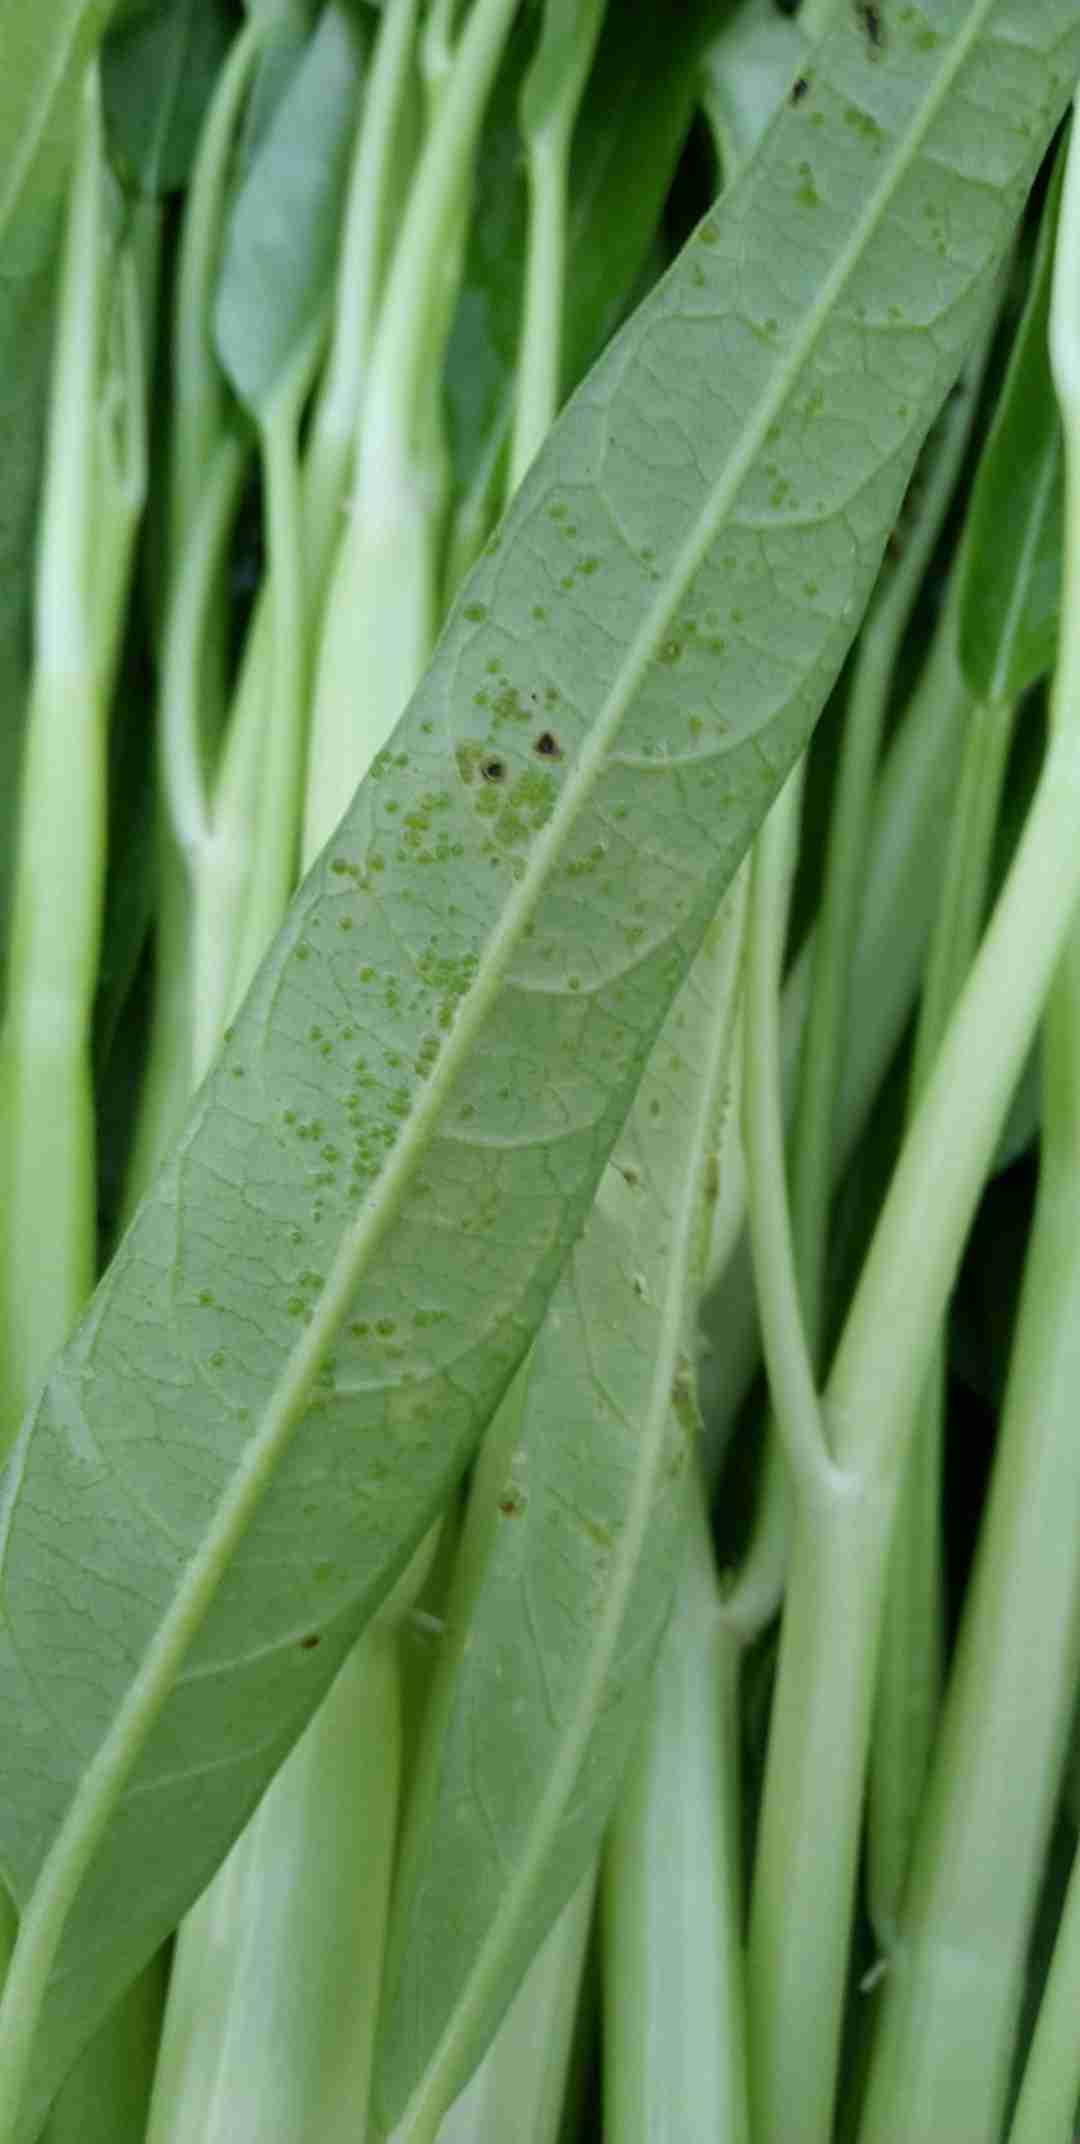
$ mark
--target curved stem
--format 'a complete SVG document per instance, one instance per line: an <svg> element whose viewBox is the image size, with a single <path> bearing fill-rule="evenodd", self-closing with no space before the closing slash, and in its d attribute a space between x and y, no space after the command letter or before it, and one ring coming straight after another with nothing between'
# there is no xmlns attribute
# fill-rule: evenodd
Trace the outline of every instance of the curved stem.
<svg viewBox="0 0 1080 2144"><path fill-rule="evenodd" d="M385 271L396 193L395 178L414 52L419 0L388 0L381 12L348 190L331 346L325 379L315 404L305 475L305 511L308 543L313 546L317 581L322 581L345 489L363 397Z"/></svg>
<svg viewBox="0 0 1080 2144"><path fill-rule="evenodd" d="M786 1179L780 1035L780 987L791 881L798 841L804 762L800 763L775 802L756 843L752 873L743 1022L744 1033L743 1120L749 1219L766 1360L778 1428L795 1478L808 1486L820 1482L828 1466L828 1454L800 1301Z"/></svg>
<svg viewBox="0 0 1080 2144"><path fill-rule="evenodd" d="M105 878L108 682L98 663L118 628L95 612L93 560L98 517L110 509L95 480L95 443L108 260L103 214L105 173L97 73L86 79L64 245L36 596L34 661L19 802L7 1001L0 1052L3 1105L4 1191L0 1260L0 1342L4 1355L0 1456L5 1452L53 1354L68 1336L93 1283L96 1243L96 1155L89 1047ZM102 590L117 608L120 586Z"/></svg>
<svg viewBox="0 0 1080 2144"><path fill-rule="evenodd" d="M236 129L266 33L266 24L254 15L236 38L217 83L188 190L178 264L173 346L172 427L170 452L169 571L178 572L209 476L212 457L226 424L227 394L209 332Z"/></svg>
<svg viewBox="0 0 1080 2144"><path fill-rule="evenodd" d="M261 727L260 802L253 843L243 931L231 980L232 1005L240 1002L282 919L296 880L311 634L310 574L305 562L303 503L297 439L299 422L317 357L322 334L317 327L302 348L265 416L261 432L268 529L267 581L270 609L269 707ZM195 1077L202 1077L215 1044L206 1033L196 1046Z"/></svg>
<svg viewBox="0 0 1080 2144"><path fill-rule="evenodd" d="M1044 1101L1040 1183L993 1478L925 1805L870 2078L860 2144L879 2144L917 2129L964 2144L990 2144L999 2132L1024 1984L1025 1964L1064 1763L1080 1662L1080 1474L1076 1459L1075 1397L1080 1377L1080 1258L1075 1221L1080 1190L1080 931L1075 926L1049 1002L1043 1039Z"/></svg>
<svg viewBox="0 0 1080 2144"><path fill-rule="evenodd" d="M650 1725L619 1802L605 1858L603 1907L605 2139L611 2144L685 2144L689 2138L748 2144L739 1861L739 1786L737 1688L740 1647L724 1627L703 1497L695 1485L683 1574L656 1672L656 1698Z"/></svg>
<svg viewBox="0 0 1080 2144"><path fill-rule="evenodd" d="M944 1391L943 1347L936 1343L911 1437L890 1555L890 1579L883 1624L869 1802L868 1879L870 1910L879 1942L887 1953L895 1940L907 1871L928 1770L940 1703L944 1638L940 1503ZM914 1106L925 1085L952 1009L974 956L983 918L995 833L1013 726L1012 706L996 705L973 710L939 911L932 937L913 1053L910 1097Z"/></svg>

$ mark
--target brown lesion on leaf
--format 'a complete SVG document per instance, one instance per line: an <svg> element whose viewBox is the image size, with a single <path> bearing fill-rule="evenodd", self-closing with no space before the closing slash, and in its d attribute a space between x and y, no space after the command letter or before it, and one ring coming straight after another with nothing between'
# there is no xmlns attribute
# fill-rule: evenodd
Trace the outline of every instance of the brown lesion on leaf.
<svg viewBox="0 0 1080 2144"><path fill-rule="evenodd" d="M301 1649L306 1650L311 1650L317 1648L321 1642L321 1638L319 1634L315 1633L310 1633L302 1638L300 1642Z"/></svg>
<svg viewBox="0 0 1080 2144"><path fill-rule="evenodd" d="M534 748L539 757L553 759L561 759L563 755L563 749L555 733L549 729L545 729L535 740Z"/></svg>
<svg viewBox="0 0 1080 2144"><path fill-rule="evenodd" d="M523 1491L515 1485L511 1484L504 1491L499 1500L499 1510L505 1516L514 1518L519 1517L524 1513L527 1500Z"/></svg>
<svg viewBox="0 0 1080 2144"><path fill-rule="evenodd" d="M885 40L884 9L878 0L855 0L855 9L856 17L864 33L872 55L880 54L884 50Z"/></svg>

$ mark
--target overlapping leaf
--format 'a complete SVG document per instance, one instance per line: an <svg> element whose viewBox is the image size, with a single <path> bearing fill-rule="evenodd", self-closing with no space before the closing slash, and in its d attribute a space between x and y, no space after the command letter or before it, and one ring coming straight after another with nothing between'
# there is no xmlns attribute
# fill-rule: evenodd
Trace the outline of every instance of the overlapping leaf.
<svg viewBox="0 0 1080 2144"><path fill-rule="evenodd" d="M660 1035L589 1222L562 1275L536 1342L488 1435L472 1494L433 1709L426 1730L391 1938L392 1959L376 2086L379 2116L389 2130L409 2106L403 2133L428 2135L479 2059L535 1950L595 1855L628 1757L652 1696L649 1669L664 1627L686 1532L686 1462L699 1463L691 1356L734 1002L742 924L737 890L730 895Z"/></svg>
<svg viewBox="0 0 1080 2144"><path fill-rule="evenodd" d="M1047 335L1057 213L1064 159L1060 154L1042 221L1026 306L1013 346L1008 371L975 484L967 528L959 636L960 655L971 689L983 699L1014 699L1053 667L1057 646L1062 578L1064 491L1062 425L1050 370Z"/></svg>
<svg viewBox="0 0 1080 2144"><path fill-rule="evenodd" d="M930 0L896 11L884 53L846 16L817 59L813 82L590 376L559 424L460 602L425 681L296 903L181 1140L25 1430L2 1487L0 1853L24 1916L0 2027L0 2134L10 2134L20 2035L58 1934L20 2133L29 2139L55 2081L108 2003L207 1878L364 1621L430 1523L524 1352L583 1220L652 1044L727 883L814 719L853 635L918 446L961 360L1028 183L1080 65L1080 26L1071 0Z"/></svg>
<svg viewBox="0 0 1080 2144"><path fill-rule="evenodd" d="M158 0L155 6L117 24L104 46L102 57L102 94L109 149L122 179L135 191L153 196L181 187L189 176L199 131L216 75L229 43L232 28L226 0Z"/></svg>
<svg viewBox="0 0 1080 2144"><path fill-rule="evenodd" d="M297 348L326 304L332 282L348 162L359 111L362 43L348 8L335 2L325 11L305 53L257 145L227 223L215 320L216 345L224 368L238 396L255 415L264 410Z"/></svg>

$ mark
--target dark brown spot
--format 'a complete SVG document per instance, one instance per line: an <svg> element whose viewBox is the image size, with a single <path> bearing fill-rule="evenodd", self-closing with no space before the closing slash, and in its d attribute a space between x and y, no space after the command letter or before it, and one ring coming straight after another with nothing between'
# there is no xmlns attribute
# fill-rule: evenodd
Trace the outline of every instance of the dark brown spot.
<svg viewBox="0 0 1080 2144"><path fill-rule="evenodd" d="M310 1650L318 1647L321 1641L320 1635L312 1633L306 1636L300 1641L301 1649Z"/></svg>
<svg viewBox="0 0 1080 2144"><path fill-rule="evenodd" d="M805 75L801 75L796 78L790 93L790 103L794 106L798 105L806 96L810 87L809 79Z"/></svg>
<svg viewBox="0 0 1080 2144"><path fill-rule="evenodd" d="M884 50L885 38L883 12L882 7L873 0L856 0L855 10L857 18L863 30L872 53L876 54Z"/></svg>
<svg viewBox="0 0 1080 2144"><path fill-rule="evenodd" d="M556 735L550 730L544 730L536 739L534 748L538 755L549 758L558 759L562 757L562 748Z"/></svg>
<svg viewBox="0 0 1080 2144"><path fill-rule="evenodd" d="M497 756L491 756L481 763L481 773L484 780L491 783L499 783L505 778L506 770L505 762Z"/></svg>
<svg viewBox="0 0 1080 2144"><path fill-rule="evenodd" d="M525 1509L526 1499L520 1490L511 1487L499 1498L499 1510L508 1517L516 1517L521 1515Z"/></svg>

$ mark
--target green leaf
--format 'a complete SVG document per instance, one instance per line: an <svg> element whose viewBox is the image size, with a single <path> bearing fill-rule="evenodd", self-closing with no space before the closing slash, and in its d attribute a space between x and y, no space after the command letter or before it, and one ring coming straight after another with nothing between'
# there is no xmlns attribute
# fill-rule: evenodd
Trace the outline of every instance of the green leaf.
<svg viewBox="0 0 1080 2144"><path fill-rule="evenodd" d="M972 691L984 699L1014 699L1052 669L1057 647L1062 576L1064 486L1061 418L1050 370L1047 334L1055 238L1064 162L1064 144L1059 154L1041 222L1031 284L993 422L980 463L967 522L959 639L961 660Z"/></svg>
<svg viewBox="0 0 1080 2144"><path fill-rule="evenodd" d="M0 1860L22 1914L0 2014L0 2137L7 2139L42 1996L33 2075L17 2132L28 2140L58 2079L110 2002L201 1887L451 1489L535 1332L632 1100L647 1054L732 875L810 730L855 631L920 443L963 359L1034 170L1080 66L1080 23L1071 0L993 0L936 0L896 23L882 61L846 16L820 53L812 96L784 113L743 175L621 333L558 423L454 612L426 678L294 905L183 1135L19 1438L0 1500Z"/></svg>
<svg viewBox="0 0 1080 2144"><path fill-rule="evenodd" d="M686 1533L686 1462L698 1460L691 1355L704 1242L709 1156L713 1154L728 1058L743 911L732 893L663 1029L585 1231L564 1272L535 1345L485 1441L458 1564L443 1658L425 1734L396 1897L374 2101L387 2131L402 2119L409 2140L430 2135L482 2055L535 1951L597 1852L624 1768L650 1704L652 1663L665 1625Z"/></svg>
<svg viewBox="0 0 1080 2144"><path fill-rule="evenodd" d="M0 365L0 800L0 924L8 905L23 707L28 676L30 599L34 559L33 525L42 457L57 261L66 183L73 153L82 71L109 14L109 0L0 0Z"/></svg>
<svg viewBox="0 0 1080 2144"><path fill-rule="evenodd" d="M149 195L165 194L184 185L188 179L205 110L233 31L228 0L160 0L150 13L142 12L112 30L102 50L102 93L109 151L120 177L132 190Z"/></svg>
<svg viewBox="0 0 1080 2144"><path fill-rule="evenodd" d="M238 396L253 414L265 409L297 348L325 307L332 281L350 150L359 112L362 47L355 20L347 6L333 0L320 19L303 61L269 120L228 219L214 323L219 358Z"/></svg>
<svg viewBox="0 0 1080 2144"><path fill-rule="evenodd" d="M813 46L797 22L778 13L774 0L743 0L708 49L703 68L703 105L725 174L735 173L752 153L784 94L806 95L811 78L807 62Z"/></svg>

